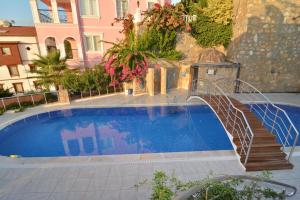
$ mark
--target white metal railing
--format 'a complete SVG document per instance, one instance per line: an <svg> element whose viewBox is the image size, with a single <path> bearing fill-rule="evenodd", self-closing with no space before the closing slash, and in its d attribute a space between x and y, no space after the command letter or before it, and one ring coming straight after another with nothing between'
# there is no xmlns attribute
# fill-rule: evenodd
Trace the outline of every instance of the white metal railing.
<svg viewBox="0 0 300 200"><path fill-rule="evenodd" d="M225 129L232 134L237 136L239 140L240 144L240 152L238 152L241 157L244 157L243 164L246 165L249 157L254 136L253 132L244 114L240 109L236 108L229 97L215 81L202 79L200 80L194 80L191 86L188 101L195 98L199 98L204 101L209 105L219 118ZM216 106L210 106L214 104ZM223 118L225 119L221 119L221 115Z"/></svg>
<svg viewBox="0 0 300 200"><path fill-rule="evenodd" d="M286 112L281 108L277 106L273 103L263 94L259 90L249 83L239 79L236 80L224 77L217 79L217 84L222 86L223 90L228 91L227 96L237 99L248 104L251 111L262 121L262 125L269 130L272 134L276 136L277 140L281 143L283 151L287 153L287 160L291 160L290 159L293 153L296 145L299 138L299 133ZM290 147L290 149L287 148Z"/></svg>
<svg viewBox="0 0 300 200"><path fill-rule="evenodd" d="M183 15L183 18L186 23L191 23L197 20L197 15Z"/></svg>
<svg viewBox="0 0 300 200"><path fill-rule="evenodd" d="M262 123L270 132L276 136L278 140L282 145L284 150L287 154L287 159L288 161L291 157L297 143L299 137L299 133L288 115L286 111L272 103L269 99L256 88L252 85L242 80L239 79L235 80L236 89L235 98L239 98L241 101L245 101L249 103L250 110L254 113L261 119ZM288 150L287 147L292 147Z"/></svg>
<svg viewBox="0 0 300 200"><path fill-rule="evenodd" d="M0 98L0 109L1 107L6 111L8 107L12 105L17 105L20 109L22 106L22 104L27 103L31 103L32 105L36 105L36 104L41 102L41 100L43 100L45 104L47 104L49 103L49 99L47 99L47 94L56 94L57 97L57 92L42 92L40 93L36 93L24 95L20 95L9 97ZM36 95L41 95L44 97L39 101L35 100L35 96L38 96ZM21 99L26 97L30 97L30 100L23 101L23 100Z"/></svg>

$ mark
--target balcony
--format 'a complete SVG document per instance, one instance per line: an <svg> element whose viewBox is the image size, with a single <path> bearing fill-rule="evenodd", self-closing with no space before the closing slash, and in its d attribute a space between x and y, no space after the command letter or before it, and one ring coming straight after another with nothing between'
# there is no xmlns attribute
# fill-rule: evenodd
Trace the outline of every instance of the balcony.
<svg viewBox="0 0 300 200"><path fill-rule="evenodd" d="M41 24L42 23L53 23L53 19L52 10L44 9L38 9L39 16Z"/></svg>
<svg viewBox="0 0 300 200"><path fill-rule="evenodd" d="M65 24L77 24L77 19L76 2L73 0L30 0L30 4L32 9L34 20L35 23L46 23Z"/></svg>
<svg viewBox="0 0 300 200"><path fill-rule="evenodd" d="M39 16L41 24L42 23L54 23L53 16L53 11L49 9L38 9ZM68 23L72 24L73 22L72 16L72 12L67 12L64 10L58 10L59 23L64 23L64 24Z"/></svg>

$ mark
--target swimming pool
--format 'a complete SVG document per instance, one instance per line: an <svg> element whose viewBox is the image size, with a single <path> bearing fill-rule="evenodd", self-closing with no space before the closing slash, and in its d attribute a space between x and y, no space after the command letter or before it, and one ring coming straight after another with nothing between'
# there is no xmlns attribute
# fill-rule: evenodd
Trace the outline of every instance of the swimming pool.
<svg viewBox="0 0 300 200"><path fill-rule="evenodd" d="M100 108L68 109L39 114L23 119L8 126L0 131L0 155L18 155L24 157L43 157L66 156L79 156L102 155L176 152L219 150L232 150L233 148L228 138L226 133L217 118L207 105L198 105L196 106L167 106L145 107ZM300 131L300 108L296 107L279 105L285 109L298 129Z"/></svg>
<svg viewBox="0 0 300 200"><path fill-rule="evenodd" d="M133 107L111 108L96 108L74 109L63 110L35 115L10 125L0 131L0 154L5 156L12 155L19 155L23 157L42 157L65 156L78 156L101 155L151 153L166 152L180 152L193 151L216 150L229 150L233 148L222 126L212 111L206 106L163 106L159 107Z"/></svg>

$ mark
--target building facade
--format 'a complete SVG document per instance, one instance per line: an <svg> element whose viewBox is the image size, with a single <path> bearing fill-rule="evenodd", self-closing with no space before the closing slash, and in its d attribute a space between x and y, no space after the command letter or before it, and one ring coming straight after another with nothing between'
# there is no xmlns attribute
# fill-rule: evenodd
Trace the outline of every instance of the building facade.
<svg viewBox="0 0 300 200"><path fill-rule="evenodd" d="M35 91L39 89L36 83L36 74L34 73L35 67L32 63L33 60L37 58L36 54L40 54L39 47L37 43L37 38L36 31L34 27L0 27L0 89L8 89L15 94L24 93L31 91Z"/></svg>
<svg viewBox="0 0 300 200"><path fill-rule="evenodd" d="M42 55L46 55L50 51L54 49L60 50L62 57L67 57L69 66L92 66L100 61L101 58L110 45L102 42L102 40L112 42L122 38L120 31L122 27L121 24L111 25L115 18L123 18L129 13L135 14L137 8L138 8L136 0L29 0L38 37L38 43L39 43ZM163 4L171 0L142 0L138 2L141 10L146 10L150 8L156 3Z"/></svg>

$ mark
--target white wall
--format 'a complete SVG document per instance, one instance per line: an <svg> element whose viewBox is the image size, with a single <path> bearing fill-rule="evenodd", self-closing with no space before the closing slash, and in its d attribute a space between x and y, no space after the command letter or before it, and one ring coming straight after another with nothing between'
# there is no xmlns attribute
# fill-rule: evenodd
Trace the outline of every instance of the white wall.
<svg viewBox="0 0 300 200"><path fill-rule="evenodd" d="M32 73L29 72L30 68L28 65L18 65L19 76L15 77L11 77L8 70L7 66L3 65L1 66L0 67L0 84L2 84L4 85L4 89L9 89L11 92L15 92L13 87L13 83L18 83L22 82L23 84L24 91L27 92L35 90L35 87L33 81L35 81L38 79L36 78L32 78L36 76L36 74Z"/></svg>
<svg viewBox="0 0 300 200"><path fill-rule="evenodd" d="M15 92L13 87L13 83L18 83L22 82L23 84L24 91L26 92L35 90L35 87L33 81L37 80L37 78L29 78L37 76L36 74L30 73L30 68L28 64L32 63L34 59L38 58L36 55L40 53L39 50L36 37L30 37L8 36L3 36L1 37L0 38L0 42L19 42L18 46L20 55L23 63L18 65L19 76L13 77L10 76L9 71L6 65L1 65L0 68L0 84L3 84L5 89L10 89L11 92ZM25 49L29 46L30 50Z"/></svg>

